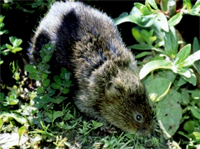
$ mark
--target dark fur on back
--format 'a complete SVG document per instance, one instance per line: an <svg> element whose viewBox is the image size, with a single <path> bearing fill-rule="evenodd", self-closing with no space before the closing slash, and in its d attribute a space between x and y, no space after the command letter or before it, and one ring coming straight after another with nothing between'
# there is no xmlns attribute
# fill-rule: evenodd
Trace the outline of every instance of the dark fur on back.
<svg viewBox="0 0 200 149"><path fill-rule="evenodd" d="M125 46L111 18L110 18L105 14L97 10L78 2L57 2L52 5L50 10L42 20L33 38L32 43L31 56L33 56L33 61L39 61L38 56L39 51L42 45L49 42L54 46L54 53L51 61L52 67L65 67L74 74L78 88L76 92L75 102L78 108L84 113L91 117L97 118L101 120L105 120L118 127L126 131L141 134L146 134L152 130L152 111L145 88L139 79L136 63L132 54Z"/></svg>

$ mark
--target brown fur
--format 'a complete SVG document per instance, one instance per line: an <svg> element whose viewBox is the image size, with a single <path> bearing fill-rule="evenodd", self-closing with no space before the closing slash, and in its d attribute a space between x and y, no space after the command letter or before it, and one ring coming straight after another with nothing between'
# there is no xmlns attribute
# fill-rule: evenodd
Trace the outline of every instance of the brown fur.
<svg viewBox="0 0 200 149"><path fill-rule="evenodd" d="M91 117L107 121L125 131L145 135L152 131L153 128L152 111L144 86L139 79L136 63L132 54L124 45L120 36L111 18L110 18L105 14L97 10L78 2L57 2L52 5L50 10L41 22L32 41L32 48L30 54L33 58L33 60L37 60L39 49L40 51L42 45L49 42L53 45L55 49L51 63L55 67L65 67L73 73L76 80L78 89L76 92L75 103L81 111ZM138 115L143 118L139 121L135 119Z"/></svg>

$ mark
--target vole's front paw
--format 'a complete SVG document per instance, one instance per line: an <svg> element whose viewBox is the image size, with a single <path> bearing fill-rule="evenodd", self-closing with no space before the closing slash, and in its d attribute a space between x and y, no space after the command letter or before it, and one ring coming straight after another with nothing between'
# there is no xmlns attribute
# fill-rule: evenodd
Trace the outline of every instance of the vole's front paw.
<svg viewBox="0 0 200 149"><path fill-rule="evenodd" d="M103 125L100 129L101 131L108 134L112 134L117 133L117 131L115 127L110 125L111 126L105 125Z"/></svg>

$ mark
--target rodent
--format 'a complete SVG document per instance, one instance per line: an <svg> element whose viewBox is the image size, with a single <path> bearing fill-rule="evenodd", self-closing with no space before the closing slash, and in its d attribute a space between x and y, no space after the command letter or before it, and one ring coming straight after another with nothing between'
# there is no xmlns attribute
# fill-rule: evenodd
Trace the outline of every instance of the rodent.
<svg viewBox="0 0 200 149"><path fill-rule="evenodd" d="M37 61L38 54L42 46L47 43L51 43L54 47L54 51L51 62L52 66L59 67L63 67L72 72L77 84L77 91L75 91L75 103L78 108L89 117L98 119L104 121L106 121L127 132L134 133L138 135L146 135L152 132L153 128L153 114L146 90L139 78L137 65L133 55L130 50L126 48L114 23L113 20L104 13L80 2L55 2L46 15L41 21L32 40L30 53L32 61Z"/></svg>

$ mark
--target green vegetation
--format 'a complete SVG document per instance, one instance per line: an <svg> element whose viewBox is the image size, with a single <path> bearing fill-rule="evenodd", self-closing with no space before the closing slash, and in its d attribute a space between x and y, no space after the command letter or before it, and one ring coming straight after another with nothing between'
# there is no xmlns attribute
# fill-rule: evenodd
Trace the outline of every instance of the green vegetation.
<svg viewBox="0 0 200 149"><path fill-rule="evenodd" d="M22 44L31 41L19 39L11 34L6 28L7 24L4 24L4 20L7 16L0 16L0 34L2 39L9 38L2 43L0 50L1 57L0 61L1 75L9 71L10 72L14 83L10 83L2 77L0 80L1 93L0 91L0 148L18 147L25 148L86 148L84 149L97 148L109 149L116 148L123 148L127 149L136 148L200 148L200 138L200 50L199 37L193 37L193 43L186 43L176 27L186 15L200 16L200 0L192 3L190 0L184 0L182 6L178 8L175 0L170 0L160 1L159 5L153 0L146 0L145 4L135 3L133 8L130 13L122 13L115 21L116 25L126 22L134 23L138 26L132 27L132 35L138 43L128 47L137 52L136 58L140 67L140 77L146 86L155 111L156 127L154 135L149 137L137 137L132 134L125 133L109 125L109 131L103 131L106 129L102 122L88 119L77 110L72 101L73 101L69 90L73 89L73 82L71 78L71 74L63 67L58 74L53 76L48 63L51 59L53 48L50 44L45 44L40 52L41 60L38 65L33 65L29 64L24 56L27 53ZM21 10L26 14L32 14L38 9L42 12L44 8L48 8L53 1L43 1L37 0L30 2L16 2L12 1L0 3L2 8L8 10L17 9Z"/></svg>
<svg viewBox="0 0 200 149"><path fill-rule="evenodd" d="M157 4L152 0L146 0L145 5L138 3L134 3L134 6L130 14L124 13L115 20L116 25L125 22L131 22L139 25L133 28L132 29L132 33L138 44L130 46L131 49L142 50L136 57L141 65L143 65L140 71L140 78L143 80L147 87L150 99L153 101L156 108L156 114L159 125L163 132L163 136L167 139L171 138L176 132L178 137L182 135L185 138L176 140L189 147L197 147L200 142L200 89L195 85L199 84L200 72L200 45L198 39L194 37L193 43L186 43L178 32L175 27L186 14L200 16L200 2L199 0L192 6L191 2L187 0L183 1L183 6L180 10L176 10L176 5L175 1L161 1L161 10L159 9ZM183 140L186 138L188 141Z"/></svg>

